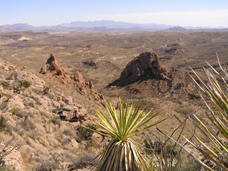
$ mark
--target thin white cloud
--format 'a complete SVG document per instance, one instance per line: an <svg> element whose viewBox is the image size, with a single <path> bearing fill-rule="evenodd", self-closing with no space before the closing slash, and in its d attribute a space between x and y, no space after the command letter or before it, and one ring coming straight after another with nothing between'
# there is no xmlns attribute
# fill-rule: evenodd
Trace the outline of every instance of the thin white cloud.
<svg viewBox="0 0 228 171"><path fill-rule="evenodd" d="M139 23L143 24L148 23L164 24L173 25L188 26L192 26L197 27L195 26L206 27L228 27L228 8L227 10L207 11L195 11L173 12L162 12L140 13L130 13L124 14L106 15L92 16L87 19L90 20L110 20L126 22Z"/></svg>

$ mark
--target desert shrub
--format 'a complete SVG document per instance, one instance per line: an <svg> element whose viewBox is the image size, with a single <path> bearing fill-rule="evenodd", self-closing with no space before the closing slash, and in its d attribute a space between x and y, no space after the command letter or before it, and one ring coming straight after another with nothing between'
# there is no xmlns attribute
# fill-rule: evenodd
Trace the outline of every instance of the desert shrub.
<svg viewBox="0 0 228 171"><path fill-rule="evenodd" d="M81 126L77 127L78 134L78 138L77 138L80 143L82 140L89 140L93 133L92 129L93 130L96 130L97 128L97 126L93 125L88 125L90 124L86 125L86 129L84 126Z"/></svg>
<svg viewBox="0 0 228 171"><path fill-rule="evenodd" d="M1 115L0 116L0 131L1 131L6 128L6 124L7 120Z"/></svg>
<svg viewBox="0 0 228 171"><path fill-rule="evenodd" d="M20 80L22 81L19 81L20 86L25 88L29 88L31 85L31 83L25 80Z"/></svg>
<svg viewBox="0 0 228 171"><path fill-rule="evenodd" d="M5 89L9 88L9 84L5 81L3 81L0 83L3 88Z"/></svg>
<svg viewBox="0 0 228 171"><path fill-rule="evenodd" d="M25 90L25 89L30 87L31 83L25 80L21 80L20 82L19 80L13 88L14 93L18 93L19 95L20 92Z"/></svg>
<svg viewBox="0 0 228 171"><path fill-rule="evenodd" d="M51 122L54 124L58 124L59 121L60 123L60 116L54 116L51 118Z"/></svg>
<svg viewBox="0 0 228 171"><path fill-rule="evenodd" d="M11 76L4 78L7 80L13 80L13 77Z"/></svg>
<svg viewBox="0 0 228 171"><path fill-rule="evenodd" d="M10 110L12 114L13 115L17 115L19 113L20 109L18 108L12 107L14 108L10 108L12 109Z"/></svg>
<svg viewBox="0 0 228 171"><path fill-rule="evenodd" d="M43 86L43 94L48 94L49 93L50 87L46 86Z"/></svg>

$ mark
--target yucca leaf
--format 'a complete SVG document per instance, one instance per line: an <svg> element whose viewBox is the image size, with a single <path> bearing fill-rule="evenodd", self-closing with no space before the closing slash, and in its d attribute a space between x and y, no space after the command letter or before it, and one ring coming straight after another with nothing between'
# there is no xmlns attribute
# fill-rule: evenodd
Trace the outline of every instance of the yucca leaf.
<svg viewBox="0 0 228 171"><path fill-rule="evenodd" d="M226 91L228 91L228 86L226 81L217 70L207 62L206 63L211 68L207 69L203 68L208 81L206 85L200 78L192 68L190 67L196 77L199 79L202 86L189 74L201 91L203 91L212 103L212 104L216 109L217 112L214 112L214 108L211 107L206 101L201 93L199 94L210 112L210 117L208 113L207 115L208 117L213 124L211 127L215 126L217 130L216 132L220 131L223 137L224 136L227 141L228 139L228 121L227 117L228 111L228 98L227 94L222 88L217 78L219 76L222 80L224 84ZM227 171L226 163L223 158L227 158L228 152L227 148L211 130L194 114L193 115L197 123L191 120L199 129L201 133L203 133L206 138L209 142L210 146L201 141L198 137L194 135L197 140L206 150L201 149L203 148L198 147L191 142L186 138L185 139L195 148L199 151L210 160L212 161L221 168ZM228 74L222 67L219 60L218 54L216 54L218 60L219 66L223 73L227 78ZM212 149L213 148L218 151L219 155L216 154ZM205 166L202 162L201 164ZM220 155L223 157L218 156Z"/></svg>
<svg viewBox="0 0 228 171"><path fill-rule="evenodd" d="M218 62L220 68L227 77L228 75L226 71L225 71L221 65L218 54L216 53L217 58Z"/></svg>
<svg viewBox="0 0 228 171"><path fill-rule="evenodd" d="M107 128L108 126L108 130L109 128L112 132L116 132L112 125L111 124L108 120L104 115L102 112L103 111L97 110L97 114L96 112L97 115L106 126Z"/></svg>
<svg viewBox="0 0 228 171"><path fill-rule="evenodd" d="M205 156L209 159L211 160L219 166L225 170L228 171L228 169L223 166L225 165L223 165L219 162L216 160L214 159L216 158L211 157L207 152L196 146L194 145L196 144L194 144L186 138L184 137L188 142L189 143L195 148L199 151ZM202 162L200 162L201 164L207 167L208 170L209 168L209 167ZM210 167L210 170L214 170L212 169ZM222 162L223 164L223 161Z"/></svg>
<svg viewBox="0 0 228 171"><path fill-rule="evenodd" d="M205 125L205 123L204 125L202 121L201 123L201 121L194 113L193 115L194 117L198 122L204 129L203 129L196 124L196 125L200 130L207 138L215 147L216 148L220 149L219 148L218 146L219 145L215 144L220 142L218 140L211 132ZM192 122L194 123L193 119ZM214 142L216 141L216 143Z"/></svg>
<svg viewBox="0 0 228 171"><path fill-rule="evenodd" d="M158 128L156 128L159 132L163 134L176 143L182 148L190 155L197 161L202 165L208 169L208 170L213 171L213 169L208 166L200 160L192 153L184 146L174 139L162 131ZM186 140L187 141L190 143L192 142L190 141L185 137L184 137ZM195 146L195 144L191 145L194 146Z"/></svg>

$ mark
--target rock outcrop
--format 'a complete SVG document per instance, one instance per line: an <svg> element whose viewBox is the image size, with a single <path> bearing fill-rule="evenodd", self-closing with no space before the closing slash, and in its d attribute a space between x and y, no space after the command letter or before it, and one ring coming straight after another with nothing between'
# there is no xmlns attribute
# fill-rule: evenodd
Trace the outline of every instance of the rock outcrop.
<svg viewBox="0 0 228 171"><path fill-rule="evenodd" d="M74 81L76 81L80 83L85 83L84 79L80 72L76 71L73 76Z"/></svg>
<svg viewBox="0 0 228 171"><path fill-rule="evenodd" d="M47 61L45 65L41 68L40 73L45 74L49 71L54 71L58 74L57 75L61 76L65 76L65 72L64 71L60 66L57 61L54 55L54 54L51 53L50 56Z"/></svg>
<svg viewBox="0 0 228 171"><path fill-rule="evenodd" d="M97 104L101 104L103 107L107 103L105 100L103 95L99 93L99 91L95 89L95 88L92 81L85 82L85 81L81 73L78 71L77 70L72 74L69 77L62 67L61 67L57 61L55 56L51 53L45 65L41 68L40 73L43 74L53 73L56 74L63 84L67 84L67 86L71 86L73 85L72 89L76 89L79 93L83 95L88 99L97 103ZM61 116L66 120L71 120L72 117L74 117L73 121L74 120L75 120L76 113L73 109L70 113L65 111L63 115ZM81 120L77 117L76 116L76 120ZM53 76L52 74L48 76ZM81 117L79 118L85 118L83 117L79 116Z"/></svg>
<svg viewBox="0 0 228 171"><path fill-rule="evenodd" d="M171 80L170 74L161 64L157 55L157 54L149 52L144 52L146 53L142 53L138 56L128 63L126 67L122 72L119 79L110 85L122 86L127 85L133 83L137 81L146 74L148 74L154 78L158 79L167 80Z"/></svg>

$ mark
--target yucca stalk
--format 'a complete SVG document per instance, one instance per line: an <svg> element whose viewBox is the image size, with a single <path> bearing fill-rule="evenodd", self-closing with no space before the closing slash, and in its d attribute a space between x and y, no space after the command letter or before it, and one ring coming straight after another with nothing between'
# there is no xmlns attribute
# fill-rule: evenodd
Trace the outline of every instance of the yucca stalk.
<svg viewBox="0 0 228 171"><path fill-rule="evenodd" d="M93 131L105 136L113 138L112 140L106 148L102 152L99 156L98 161L95 167L97 171L147 171L147 165L142 156L140 152L138 147L131 138L136 135L160 123L166 119L161 120L149 125L150 126L144 126L147 124L158 114L152 114L152 112L148 112L148 113L144 115L144 110L140 110L142 105L141 103L138 103L136 107L132 105L128 109L128 101L125 109L124 101L120 99L119 102L119 109L117 115L117 110L113 107L111 103L106 107L110 121L108 118L101 110L97 109L96 113L97 117L89 115L100 128L100 131L94 130Z"/></svg>
<svg viewBox="0 0 228 171"><path fill-rule="evenodd" d="M199 151L206 157L212 161L218 166L223 169L228 171L228 146L222 142L218 136L216 135L218 131L220 132L222 137L225 139L228 145L228 122L227 118L228 110L228 85L223 76L228 77L227 73L222 67L219 61L218 54L217 56L219 65L221 70L221 74L217 71L208 63L209 69L203 68L207 77L207 84L202 80L192 68L191 69L194 74L200 82L199 83L190 75L200 90L200 95L202 99L207 107L211 113L207 113L207 116L210 120L212 124L210 125L206 125L193 113L193 119L190 118L193 123L198 127L201 133L205 136L209 143L209 145L200 140L196 135L195 137L200 144L204 148L200 148L186 138L187 141L195 148ZM203 163L197 159L199 162L210 170L214 169L210 168ZM223 84L223 88L219 82L218 82L217 77L219 77ZM207 97L211 103L208 103L205 97ZM212 108L211 104L214 106Z"/></svg>

